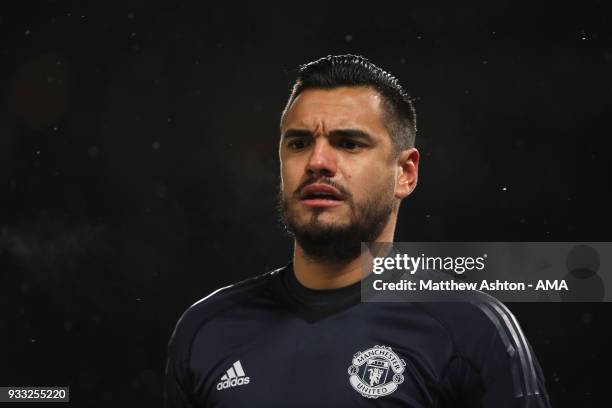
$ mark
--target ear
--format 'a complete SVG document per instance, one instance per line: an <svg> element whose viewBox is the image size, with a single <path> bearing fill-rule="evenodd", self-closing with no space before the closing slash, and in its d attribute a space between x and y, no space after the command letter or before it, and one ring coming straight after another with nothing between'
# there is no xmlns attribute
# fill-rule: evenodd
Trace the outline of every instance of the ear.
<svg viewBox="0 0 612 408"><path fill-rule="evenodd" d="M409 148L400 153L396 162L397 170L395 193L395 197L401 200L410 194L415 188L417 184L418 177L419 151L415 148Z"/></svg>

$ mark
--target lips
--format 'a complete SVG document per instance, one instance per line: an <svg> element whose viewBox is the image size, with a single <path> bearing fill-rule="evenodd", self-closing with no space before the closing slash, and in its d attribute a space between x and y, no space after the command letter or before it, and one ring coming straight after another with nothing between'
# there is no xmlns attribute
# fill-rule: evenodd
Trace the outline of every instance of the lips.
<svg viewBox="0 0 612 408"><path fill-rule="evenodd" d="M306 205L316 207L331 207L339 205L344 201L344 196L340 191L330 185L319 183L315 183L309 185L303 189L300 198L301 202Z"/></svg>

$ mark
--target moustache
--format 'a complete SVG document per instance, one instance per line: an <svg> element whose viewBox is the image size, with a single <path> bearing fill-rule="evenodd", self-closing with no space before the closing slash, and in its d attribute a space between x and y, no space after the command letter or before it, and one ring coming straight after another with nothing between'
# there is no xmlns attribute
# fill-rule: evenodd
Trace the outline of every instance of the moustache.
<svg viewBox="0 0 612 408"><path fill-rule="evenodd" d="M344 199L348 199L352 198L352 195L345 187L329 178L323 177L318 179L309 179L300 184L293 193L293 197L299 199L304 188L311 184L318 183L322 184L326 184L338 190L342 195Z"/></svg>

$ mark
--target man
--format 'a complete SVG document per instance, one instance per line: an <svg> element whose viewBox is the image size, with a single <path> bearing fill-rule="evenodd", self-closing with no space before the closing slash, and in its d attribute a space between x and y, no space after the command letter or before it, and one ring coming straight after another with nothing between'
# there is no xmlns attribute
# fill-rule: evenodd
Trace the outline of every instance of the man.
<svg viewBox="0 0 612 408"><path fill-rule="evenodd" d="M280 173L279 208L282 219L295 240L293 261L284 267L215 291L189 308L179 320L169 345L165 397L168 407L449 407L549 407L541 369L513 315L500 302L361 303L360 296L361 267L360 262L361 242L392 242L400 201L409 195L417 185L419 154L414 145L416 131L414 106L396 79L361 56L350 55L329 56L302 66L280 121Z"/></svg>

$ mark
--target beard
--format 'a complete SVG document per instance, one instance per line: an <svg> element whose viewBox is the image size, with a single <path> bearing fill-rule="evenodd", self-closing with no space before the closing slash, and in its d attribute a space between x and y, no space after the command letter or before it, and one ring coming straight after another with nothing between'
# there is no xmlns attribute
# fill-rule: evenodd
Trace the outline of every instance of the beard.
<svg viewBox="0 0 612 408"><path fill-rule="evenodd" d="M290 201L286 199L280 186L277 198L277 208L279 212L280 220L286 232L295 239L308 257L319 262L332 263L340 263L350 261L361 255L361 242L372 242L379 236L385 227L396 205L395 199L385 183L380 190L372 192L363 202L357 203L353 200L352 195L341 186L329 179L323 178L318 180L310 180L296 189ZM308 210L309 214L300 218L295 209L299 204L300 191L305 187L315 181L330 185L338 189L345 197L344 204L348 204L350 211L348 223L325 222L320 219L322 214L330 209L324 208L312 208Z"/></svg>

